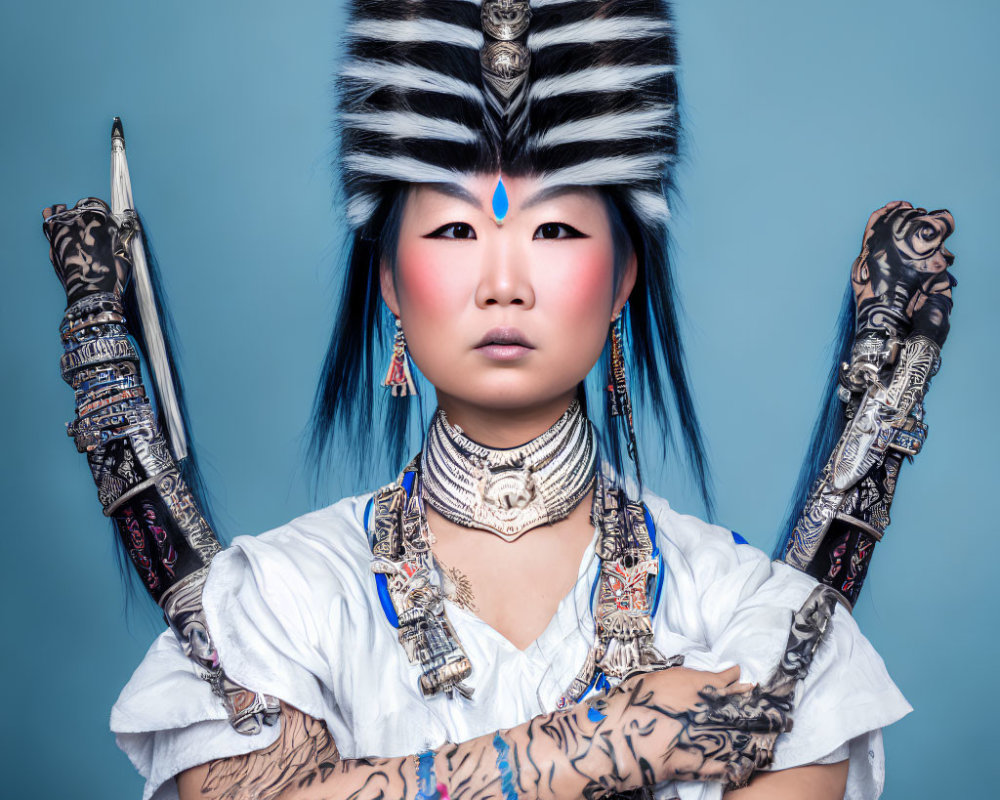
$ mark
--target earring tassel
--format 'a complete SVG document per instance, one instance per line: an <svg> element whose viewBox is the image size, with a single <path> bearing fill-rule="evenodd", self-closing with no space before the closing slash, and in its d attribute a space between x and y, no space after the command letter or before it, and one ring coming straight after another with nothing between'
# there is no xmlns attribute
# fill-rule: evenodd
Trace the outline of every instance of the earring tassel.
<svg viewBox="0 0 1000 800"><path fill-rule="evenodd" d="M635 466L638 480L642 483L639 465L636 437L634 427L632 407L626 380L625 364L622 337L623 318L620 314L612 324L611 331L611 351L609 383L607 387L609 395L609 412L611 417L624 417L626 424L628 443L628 453Z"/></svg>
<svg viewBox="0 0 1000 800"><path fill-rule="evenodd" d="M409 395L418 395L410 367L405 337L400 321L396 318L396 331L393 346L393 352L389 367L382 385L390 389L393 396L403 397Z"/></svg>

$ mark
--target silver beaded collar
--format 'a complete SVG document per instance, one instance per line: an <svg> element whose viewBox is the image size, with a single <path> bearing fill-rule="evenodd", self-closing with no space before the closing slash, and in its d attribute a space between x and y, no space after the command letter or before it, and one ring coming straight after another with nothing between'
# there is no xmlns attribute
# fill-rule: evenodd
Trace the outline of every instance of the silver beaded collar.
<svg viewBox="0 0 1000 800"><path fill-rule="evenodd" d="M421 458L422 488L425 502L447 519L463 526L485 530L512 542L531 529L563 520L584 499L594 485L596 454L592 427L575 399L559 420L543 434L523 445L507 449L488 448L469 439L460 429L449 424L442 409L438 409L431 423Z"/></svg>

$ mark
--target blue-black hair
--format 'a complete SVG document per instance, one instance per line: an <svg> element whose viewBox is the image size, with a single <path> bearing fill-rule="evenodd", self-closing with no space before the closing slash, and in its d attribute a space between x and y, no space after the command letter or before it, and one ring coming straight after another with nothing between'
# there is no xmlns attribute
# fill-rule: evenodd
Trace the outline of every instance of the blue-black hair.
<svg viewBox="0 0 1000 800"><path fill-rule="evenodd" d="M852 287L848 285L840 310L834 342L834 359L828 374L823 401L813 429L810 444L803 462L788 510L784 526L772 554L775 559L783 558L795 525L808 498L814 483L844 431L846 424L843 402L837 397L837 388L842 364L850 360L855 330L855 300Z"/></svg>
<svg viewBox="0 0 1000 800"><path fill-rule="evenodd" d="M183 390L174 324L163 287L158 263L151 242L149 232L140 218L140 227L145 254L168 361L181 417L187 436L187 456L176 465L203 516L212 528L220 542L225 544L225 540L214 523L209 496L196 453L192 428ZM164 411L155 391L150 364L147 333L142 326L134 280L123 291L122 300L125 317L129 323L129 332L140 354L145 375L144 381L146 392L153 402L160 431L169 444L170 439ZM117 562L126 591L126 603L145 590L137 573L119 538L117 528L112 524L115 533Z"/></svg>
<svg viewBox="0 0 1000 800"><path fill-rule="evenodd" d="M387 190L371 220L352 236L340 302L314 400L309 453L318 487L328 469L334 438L362 456L356 466L365 476L384 481L386 464L398 470L410 452L413 397L391 397L379 386L391 346L391 316L381 299L380 266L384 259L394 260L408 184L394 184ZM633 380L633 395L647 402L657 423L665 450L678 433L709 516L715 512L708 461L686 371L675 287L669 264L669 243L665 234L642 225L632 212L622 189L598 187L607 207L615 249L616 272L618 276L634 251L638 267L637 279L627 307L626 356ZM606 415L601 429L605 456L619 475L626 474L624 420ZM581 384L578 395L590 411L607 406L604 400L588 403L585 385ZM598 365L602 395L608 349Z"/></svg>

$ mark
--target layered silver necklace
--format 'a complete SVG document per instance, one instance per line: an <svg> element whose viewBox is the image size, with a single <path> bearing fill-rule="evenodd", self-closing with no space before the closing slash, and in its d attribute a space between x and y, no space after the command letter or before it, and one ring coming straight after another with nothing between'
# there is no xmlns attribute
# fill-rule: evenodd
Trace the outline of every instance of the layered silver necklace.
<svg viewBox="0 0 1000 800"><path fill-rule="evenodd" d="M595 482L596 452L592 428L576 399L554 425L538 437L518 447L503 449L490 448L470 440L458 427L450 425L441 409L437 410L430 426L420 465L423 500L445 518L457 524L490 532L511 543L532 528L561 521L588 495Z"/></svg>

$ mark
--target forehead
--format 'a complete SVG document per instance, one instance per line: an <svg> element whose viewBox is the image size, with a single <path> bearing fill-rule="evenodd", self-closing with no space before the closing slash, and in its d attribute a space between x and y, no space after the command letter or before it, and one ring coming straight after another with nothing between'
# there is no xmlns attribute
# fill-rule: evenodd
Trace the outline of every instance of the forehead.
<svg viewBox="0 0 1000 800"><path fill-rule="evenodd" d="M499 194L505 195L511 210L529 208L558 200L564 204L602 205L601 195L595 188L587 186L554 185L537 176L524 176L514 177L496 174L487 174L456 178L455 182L412 184L411 198L423 203L452 199L488 211L492 208Z"/></svg>

